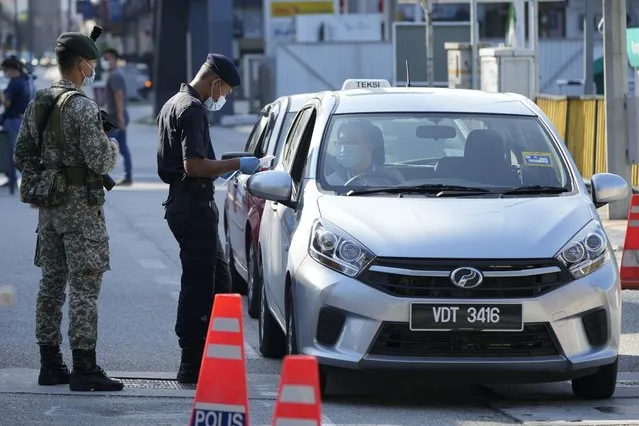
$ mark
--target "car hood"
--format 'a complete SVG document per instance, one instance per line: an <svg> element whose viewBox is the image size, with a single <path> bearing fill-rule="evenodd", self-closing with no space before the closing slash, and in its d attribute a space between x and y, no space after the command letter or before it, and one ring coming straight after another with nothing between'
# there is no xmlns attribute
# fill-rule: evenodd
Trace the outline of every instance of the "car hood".
<svg viewBox="0 0 639 426"><path fill-rule="evenodd" d="M345 196L323 195L318 200L318 206L322 217L347 232L380 257L433 258L550 258L587 223L594 217L588 204L582 196L490 199L486 198L444 198L368 196Z"/></svg>

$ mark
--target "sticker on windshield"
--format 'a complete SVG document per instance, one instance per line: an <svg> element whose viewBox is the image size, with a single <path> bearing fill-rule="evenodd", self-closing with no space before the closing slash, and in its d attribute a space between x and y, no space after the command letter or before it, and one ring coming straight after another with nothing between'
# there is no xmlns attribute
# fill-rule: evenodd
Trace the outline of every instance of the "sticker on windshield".
<svg viewBox="0 0 639 426"><path fill-rule="evenodd" d="M524 157L524 165L529 166L552 167L552 161L550 153L540 152L522 152L522 156Z"/></svg>

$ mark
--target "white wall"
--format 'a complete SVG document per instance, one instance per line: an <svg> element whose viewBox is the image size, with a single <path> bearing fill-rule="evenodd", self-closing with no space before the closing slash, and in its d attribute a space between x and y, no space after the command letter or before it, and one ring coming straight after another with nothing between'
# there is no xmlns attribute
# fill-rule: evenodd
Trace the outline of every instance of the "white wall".
<svg viewBox="0 0 639 426"><path fill-rule="evenodd" d="M276 86L275 93L277 97L290 94L324 90L338 90L347 78L382 78L393 81L392 43L374 42L371 43L295 43L278 46L276 50ZM564 39L562 40L540 40L538 60L539 64L540 93L553 94L565 94L557 83L557 79L576 80L583 79L583 42L579 39ZM594 60L600 57L603 51L601 39L596 39L594 45ZM495 40L496 44L504 40Z"/></svg>

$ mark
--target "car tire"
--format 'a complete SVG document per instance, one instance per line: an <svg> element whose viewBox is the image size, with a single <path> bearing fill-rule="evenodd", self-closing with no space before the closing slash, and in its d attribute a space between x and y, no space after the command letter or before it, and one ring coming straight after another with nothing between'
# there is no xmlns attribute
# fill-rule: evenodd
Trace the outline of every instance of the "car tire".
<svg viewBox="0 0 639 426"><path fill-rule="evenodd" d="M258 332L258 340L260 353L265 357L270 358L280 358L285 355L286 349L286 337L282 330L270 311L266 297L265 285L262 285L260 291L260 308Z"/></svg>
<svg viewBox="0 0 639 426"><path fill-rule="evenodd" d="M608 399L614 394L617 380L618 364L618 359L611 364L600 367L598 371L591 375L572 380L572 388L573 392L578 398L590 400L595 399Z"/></svg>
<svg viewBox="0 0 639 426"><path fill-rule="evenodd" d="M225 226L225 253L227 262L229 267L231 283L231 293L238 293L241 295L245 295L247 291L247 284L237 271L232 253L232 249L231 244L229 233L228 226Z"/></svg>
<svg viewBox="0 0 639 426"><path fill-rule="evenodd" d="M294 302L291 289L289 289L287 298L288 302L286 320L286 355L299 355L299 348L298 343L295 317Z"/></svg>
<svg viewBox="0 0 639 426"><path fill-rule="evenodd" d="M259 318L260 310L261 272L261 266L258 261L257 252L252 241L248 240L249 252L247 257L248 261L248 271L247 296L248 314L251 318L255 319Z"/></svg>
<svg viewBox="0 0 639 426"><path fill-rule="evenodd" d="M296 355L300 354L298 341L294 305L294 301L291 289L289 289L288 301L289 305L287 308L287 318L286 322L287 326L286 335L286 353L289 355ZM322 365L318 365L319 382L320 390L320 395L322 396L326 395L326 391L328 380L328 369Z"/></svg>

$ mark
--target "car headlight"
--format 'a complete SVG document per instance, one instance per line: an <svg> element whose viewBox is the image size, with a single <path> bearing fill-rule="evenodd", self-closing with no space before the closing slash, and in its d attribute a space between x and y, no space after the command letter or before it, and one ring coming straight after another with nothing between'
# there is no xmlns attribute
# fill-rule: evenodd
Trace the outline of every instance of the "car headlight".
<svg viewBox="0 0 639 426"><path fill-rule="evenodd" d="M607 237L599 222L593 220L578 232L557 254L556 258L566 266L575 279L581 278L595 271L604 265L608 260L610 256Z"/></svg>
<svg viewBox="0 0 639 426"><path fill-rule="evenodd" d="M312 258L327 267L351 277L356 276L374 257L373 253L354 238L336 226L325 220L321 219L317 219L313 225L311 235L309 247L309 253Z"/></svg>

